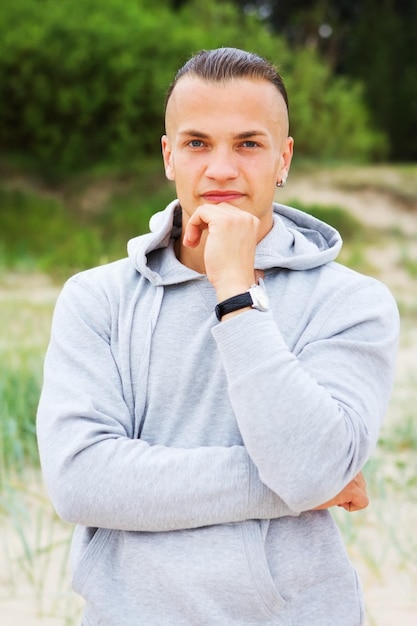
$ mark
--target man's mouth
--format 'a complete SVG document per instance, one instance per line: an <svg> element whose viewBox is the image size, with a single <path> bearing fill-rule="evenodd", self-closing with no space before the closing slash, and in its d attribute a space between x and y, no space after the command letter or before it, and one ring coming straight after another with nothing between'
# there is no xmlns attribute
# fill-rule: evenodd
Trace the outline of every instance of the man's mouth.
<svg viewBox="0 0 417 626"><path fill-rule="evenodd" d="M213 191L208 191L202 194L205 201L214 203L227 202L231 202L235 200L238 200L244 196L244 194L238 191L234 190L211 190Z"/></svg>

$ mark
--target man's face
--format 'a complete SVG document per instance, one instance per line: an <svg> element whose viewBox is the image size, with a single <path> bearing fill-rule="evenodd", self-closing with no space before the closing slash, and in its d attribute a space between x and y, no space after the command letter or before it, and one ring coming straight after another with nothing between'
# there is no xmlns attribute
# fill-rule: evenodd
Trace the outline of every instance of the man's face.
<svg viewBox="0 0 417 626"><path fill-rule="evenodd" d="M162 139L162 149L167 178L176 182L177 195L183 210L184 221L202 204L225 202L249 212L261 220L260 235L264 236L272 226L272 205L277 181L287 176L292 156L293 140L288 137L288 118L285 102L275 86L264 80L238 79L220 83L209 83L194 77L185 76L178 81L168 103L166 117L166 134Z"/></svg>

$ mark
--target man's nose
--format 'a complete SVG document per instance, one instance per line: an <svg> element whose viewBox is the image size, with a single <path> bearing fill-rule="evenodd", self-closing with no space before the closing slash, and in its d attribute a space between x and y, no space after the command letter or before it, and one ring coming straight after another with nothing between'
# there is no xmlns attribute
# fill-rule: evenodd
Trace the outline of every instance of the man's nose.
<svg viewBox="0 0 417 626"><path fill-rule="evenodd" d="M206 176L211 179L222 180L235 179L238 175L238 169L235 156L231 150L223 149L216 149L211 152L206 170Z"/></svg>

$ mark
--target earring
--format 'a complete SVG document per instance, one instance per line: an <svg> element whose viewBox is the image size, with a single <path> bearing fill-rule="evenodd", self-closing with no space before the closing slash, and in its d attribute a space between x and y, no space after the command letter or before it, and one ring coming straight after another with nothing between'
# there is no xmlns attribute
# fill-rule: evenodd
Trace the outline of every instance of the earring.
<svg viewBox="0 0 417 626"><path fill-rule="evenodd" d="M283 178L279 181L276 183L276 187L281 188L285 186L286 182L286 178L285 177Z"/></svg>

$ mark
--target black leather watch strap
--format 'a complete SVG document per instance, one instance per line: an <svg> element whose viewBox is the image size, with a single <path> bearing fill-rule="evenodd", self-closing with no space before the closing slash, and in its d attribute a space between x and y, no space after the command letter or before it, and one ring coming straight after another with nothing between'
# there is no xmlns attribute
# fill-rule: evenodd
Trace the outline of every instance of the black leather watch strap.
<svg viewBox="0 0 417 626"><path fill-rule="evenodd" d="M253 300L251 295L249 291L244 293L234 296L223 301L217 304L215 308L215 312L218 320L221 321L222 317L227 314L243 308L249 307L253 305Z"/></svg>

